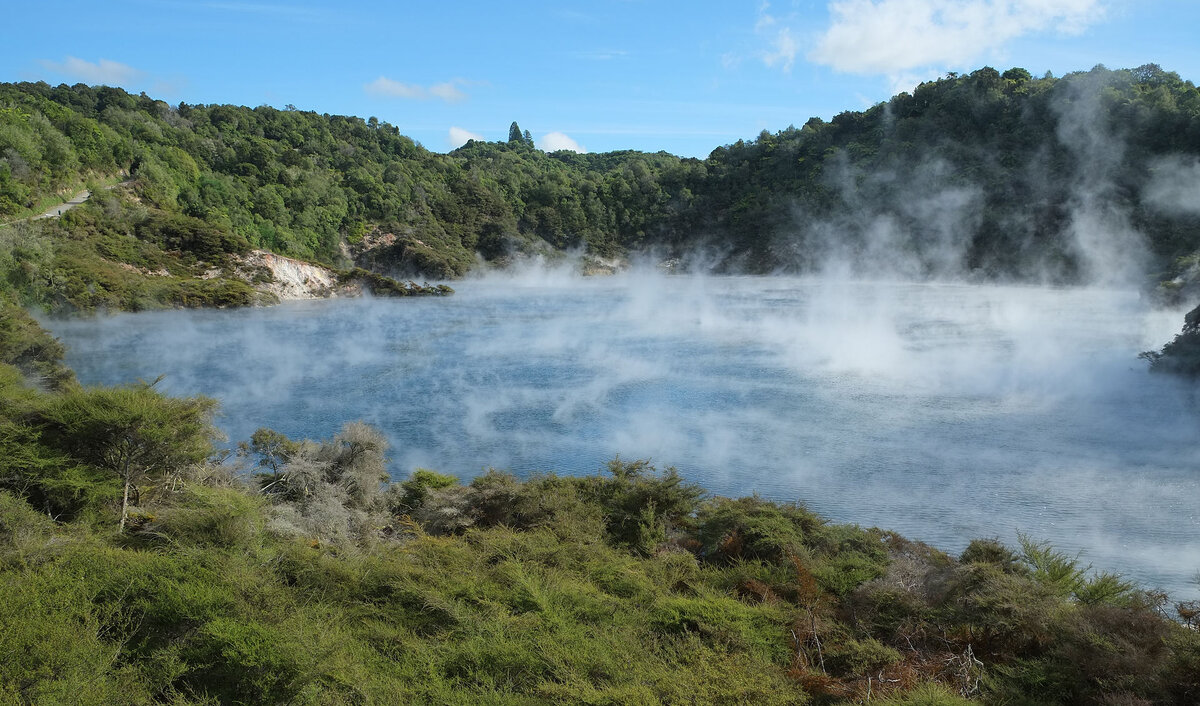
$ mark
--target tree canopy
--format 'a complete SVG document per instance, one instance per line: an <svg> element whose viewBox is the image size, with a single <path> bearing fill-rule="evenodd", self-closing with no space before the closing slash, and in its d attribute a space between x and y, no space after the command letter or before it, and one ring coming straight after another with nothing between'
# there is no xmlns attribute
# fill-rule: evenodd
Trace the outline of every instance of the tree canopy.
<svg viewBox="0 0 1200 706"><path fill-rule="evenodd" d="M25 83L0 85L0 217L15 217L89 176L128 171L140 202L205 224L239 243L331 264L347 265L345 252L365 267L446 277L461 275L480 255L491 259L542 248L577 249L605 257L650 249L672 257L698 256L726 271L805 271L837 257L864 267L903 264L911 274L963 274L1070 281L1093 279L1116 260L1151 273L1172 274L1175 260L1200 250L1200 218L1195 209L1173 203L1167 183L1200 156L1200 91L1176 74L1151 64L1129 70L1094 69L1061 77L1034 78L1023 68L981 70L931 81L863 111L849 111L716 148L705 160L629 151L595 154L543 153L514 120L506 142L472 141L446 155L430 152L384 121L258 106L168 104L113 88ZM1104 253L1080 233L1098 228L1139 234L1138 246Z"/></svg>

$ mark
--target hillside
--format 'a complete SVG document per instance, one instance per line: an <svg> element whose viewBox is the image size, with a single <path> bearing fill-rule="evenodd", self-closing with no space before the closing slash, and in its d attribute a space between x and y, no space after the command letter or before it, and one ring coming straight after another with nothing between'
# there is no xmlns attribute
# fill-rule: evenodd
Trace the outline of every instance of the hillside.
<svg viewBox="0 0 1200 706"><path fill-rule="evenodd" d="M1187 269L1183 259L1200 249L1200 211L1189 196L1200 176L1200 91L1177 75L1149 65L1132 70L1095 69L1058 78L1034 78L1021 69L979 71L929 82L860 113L851 111L715 149L705 161L659 153L545 154L521 138L501 143L470 142L447 155L433 153L378 120L269 108L169 104L113 88L36 84L0 84L0 219L21 217L85 182L128 172L134 180L124 199L169 215L198 221L248 246L335 266L361 265L379 272L447 278L461 275L480 258L502 260L511 254L581 249L604 258L648 251L729 272L803 271L832 266L907 276L965 276L1062 282L1169 280Z"/></svg>

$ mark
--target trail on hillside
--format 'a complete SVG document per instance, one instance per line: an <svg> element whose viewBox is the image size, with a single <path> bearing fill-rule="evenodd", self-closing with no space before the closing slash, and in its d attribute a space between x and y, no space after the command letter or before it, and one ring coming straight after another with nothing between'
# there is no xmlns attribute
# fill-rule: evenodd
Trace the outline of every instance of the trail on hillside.
<svg viewBox="0 0 1200 706"><path fill-rule="evenodd" d="M91 196L91 192L85 189L77 194L66 202L51 208L39 215L33 217L32 220L51 218L59 217L68 210L83 203Z"/></svg>

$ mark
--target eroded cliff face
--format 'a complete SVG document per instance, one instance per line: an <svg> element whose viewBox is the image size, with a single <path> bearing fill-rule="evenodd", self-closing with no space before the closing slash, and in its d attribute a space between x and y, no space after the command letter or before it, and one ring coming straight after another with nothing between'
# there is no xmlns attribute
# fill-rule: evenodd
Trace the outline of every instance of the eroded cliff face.
<svg viewBox="0 0 1200 706"><path fill-rule="evenodd" d="M252 250L243 260L242 269L253 272L250 279L257 289L282 301L325 298L344 296L360 296L363 289L359 283L342 284L337 273L328 268L261 250Z"/></svg>
<svg viewBox="0 0 1200 706"><path fill-rule="evenodd" d="M254 250L240 259L236 268L238 276L252 285L266 302L279 301L361 296L366 293L379 297L442 296L452 294L454 290L446 285L398 281L379 273L357 267L341 271L260 250Z"/></svg>

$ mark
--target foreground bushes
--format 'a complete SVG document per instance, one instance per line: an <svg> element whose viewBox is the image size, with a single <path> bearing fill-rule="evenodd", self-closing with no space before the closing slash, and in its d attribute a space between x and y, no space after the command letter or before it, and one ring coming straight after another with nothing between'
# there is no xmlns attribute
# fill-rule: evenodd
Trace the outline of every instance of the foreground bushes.
<svg viewBox="0 0 1200 706"><path fill-rule="evenodd" d="M636 477L536 478L523 482L495 471L464 485L443 483L428 473L413 479L425 489L418 505L399 517L388 506L412 491L383 492L365 506L330 480L306 497L328 508L323 492L340 496L346 510L317 523L283 494L255 493L219 473L146 501L125 534L113 532L116 502L109 500L108 521L56 523L11 493L0 494L0 578L6 598L0 610L0 685L17 702L183 703L835 703L890 699L887 703L1193 703L1200 692L1200 643L1196 633L1161 617L1149 596L1131 590L1097 603L1083 603L1040 581L1028 557L1013 551L997 560L975 546L962 561L890 534L826 524L800 508L754 499L693 498L688 513L640 516L634 543L608 518L621 503L597 488L640 485L648 498L695 490L641 464ZM778 522L779 537L761 534L765 516ZM638 542L646 536L668 537L652 549Z"/></svg>

